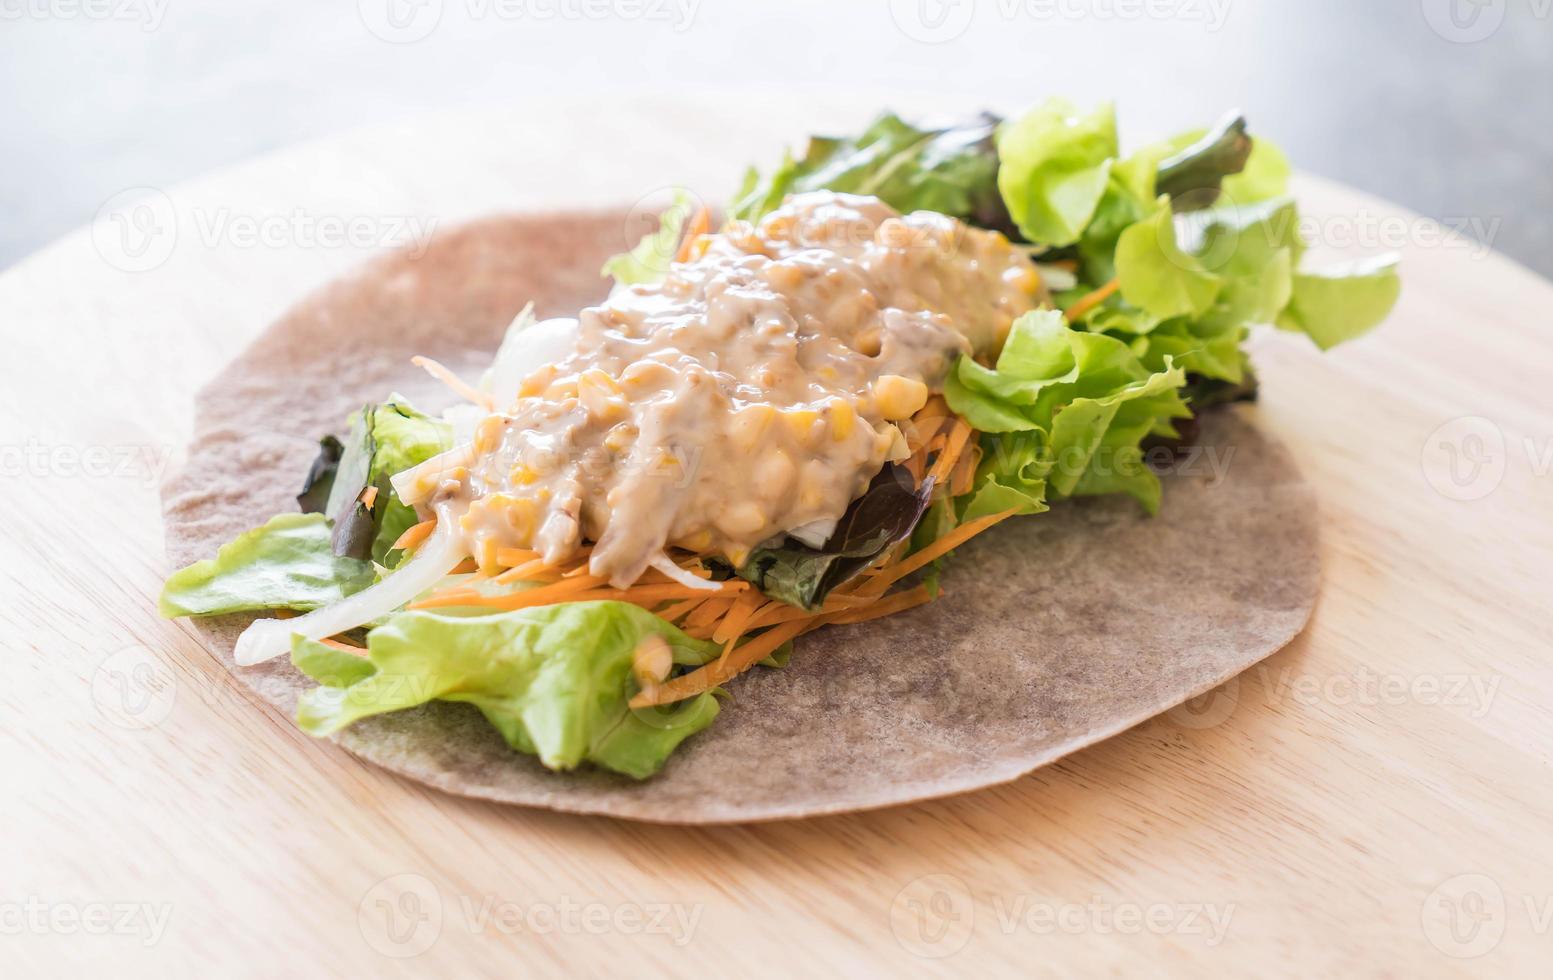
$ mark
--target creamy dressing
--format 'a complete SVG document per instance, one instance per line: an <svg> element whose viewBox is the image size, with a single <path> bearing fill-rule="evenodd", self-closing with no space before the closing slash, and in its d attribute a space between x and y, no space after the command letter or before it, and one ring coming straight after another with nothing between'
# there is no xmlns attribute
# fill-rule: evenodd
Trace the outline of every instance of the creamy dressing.
<svg viewBox="0 0 1553 980"><path fill-rule="evenodd" d="M564 562L591 540L590 571L624 588L669 546L725 557L738 566L760 542L789 530L837 520L887 460L905 454L899 423L919 410L959 354L995 354L1015 318L1046 300L1039 276L1027 257L995 232L979 231L938 213L920 212L903 217L876 198L821 192L795 196L756 225L740 222L693 242L691 260L674 264L662 282L617 290L605 303L580 312L571 352L525 377L512 404L478 424L469 465L445 472L432 500L467 503L457 529L481 567L494 567L501 548L533 549L550 565Z"/></svg>

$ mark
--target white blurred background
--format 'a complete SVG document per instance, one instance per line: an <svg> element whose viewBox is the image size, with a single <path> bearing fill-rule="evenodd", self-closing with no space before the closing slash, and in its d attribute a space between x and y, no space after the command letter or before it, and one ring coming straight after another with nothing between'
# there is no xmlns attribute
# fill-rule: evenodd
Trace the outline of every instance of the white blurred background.
<svg viewBox="0 0 1553 980"><path fill-rule="evenodd" d="M337 131L467 107L531 104L564 92L605 101L632 92L671 100L684 91L738 91L820 107L841 91L907 112L925 103L1013 108L1055 93L1120 102L1123 134L1141 138L1211 121L1229 107L1243 108L1256 131L1280 140L1301 167L1384 196L1471 233L1548 275L1553 265L1553 0L315 0L0 0L0 269L91 219L103 202L128 186L165 186L287 144ZM627 154L600 131L598 152Z"/></svg>

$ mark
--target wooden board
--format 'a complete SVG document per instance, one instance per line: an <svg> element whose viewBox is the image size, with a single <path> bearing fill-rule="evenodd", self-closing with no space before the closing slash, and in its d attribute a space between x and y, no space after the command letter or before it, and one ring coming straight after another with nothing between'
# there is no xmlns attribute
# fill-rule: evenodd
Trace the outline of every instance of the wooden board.
<svg viewBox="0 0 1553 980"><path fill-rule="evenodd" d="M1553 286L1394 207L1315 180L1301 182L1312 233L1327 245L1389 239L1404 252L1406 289L1400 311L1379 333L1324 357L1290 335L1256 340L1266 392L1256 419L1290 444L1321 497L1325 589L1311 628L1289 648L1212 695L1005 787L926 805L790 824L688 830L541 813L455 799L394 778L306 736L239 686L182 624L159 620L152 602L165 571L156 488L188 434L190 393L295 298L415 230L496 211L638 200L678 179L715 199L739 169L814 123L811 108L774 103L757 112L713 98L674 106L554 104L518 115L451 118L331 138L166 192L158 206L78 232L0 276L0 323L8 366L0 394L0 462L11 511L0 525L6 793L0 805L0 967L13 976L109 969L121 974L631 974L809 971L1075 974L1230 969L1261 975L1543 974L1553 954L1553 677L1548 622L1553 546L1553 350L1547 330ZM859 118L858 107L831 107L826 123Z"/></svg>

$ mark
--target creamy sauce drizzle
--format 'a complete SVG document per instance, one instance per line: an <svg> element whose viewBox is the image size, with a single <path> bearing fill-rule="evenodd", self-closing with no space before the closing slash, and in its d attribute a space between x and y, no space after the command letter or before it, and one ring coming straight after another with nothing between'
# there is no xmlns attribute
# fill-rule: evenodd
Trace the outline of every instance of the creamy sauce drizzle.
<svg viewBox="0 0 1553 980"><path fill-rule="evenodd" d="M675 264L661 283L618 290L604 304L581 311L573 353L527 377L514 404L479 424L472 463L444 483L436 496L468 503L459 524L470 553L484 566L494 565L496 548L535 549L550 565L563 562L593 540L589 571L624 588L668 545L723 557L740 566L753 547L776 534L840 517L886 461L904 453L898 423L916 413L961 353L990 354L998 350L1014 318L1046 300L1038 275L1028 258L997 233L975 230L941 214L920 212L903 217L875 198L822 192L795 196L755 226L739 222L696 241L690 261Z"/></svg>

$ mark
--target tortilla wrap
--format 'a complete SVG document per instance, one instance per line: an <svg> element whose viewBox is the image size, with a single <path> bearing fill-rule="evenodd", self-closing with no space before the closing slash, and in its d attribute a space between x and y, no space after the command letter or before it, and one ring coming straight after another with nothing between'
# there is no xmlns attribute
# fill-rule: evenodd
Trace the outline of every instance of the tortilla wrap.
<svg viewBox="0 0 1553 980"><path fill-rule="evenodd" d="M337 737L347 751L392 771L453 793L496 801L668 823L741 822L852 811L933 798L1006 782L1203 693L1278 650L1304 628L1318 591L1316 503L1284 447L1252 426L1244 409L1207 416L1197 462L1167 476L1162 514L1150 520L1131 499L1101 498L1057 505L1050 513L1008 521L956 551L943 576L944 596L927 606L864 624L826 628L802 638L786 669L756 669L729 684L730 697L716 723L681 747L657 776L641 783L596 769L557 774L509 748L471 705L442 703L361 721ZM183 472L163 489L169 561L178 566L213 555L220 544L296 504L293 499L323 432L341 432L348 412L397 390L425 409L449 403L448 395L408 363L417 352L435 357L473 380L488 363L509 321L532 299L540 316L572 315L607 292L598 268L627 238L624 212L501 217L442 233L423 254L391 253L301 302L197 395L194 437ZM249 687L290 715L308 681L283 659L249 669L232 666L232 644L252 615L193 620L202 639Z"/></svg>

